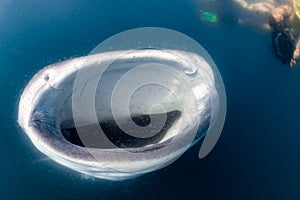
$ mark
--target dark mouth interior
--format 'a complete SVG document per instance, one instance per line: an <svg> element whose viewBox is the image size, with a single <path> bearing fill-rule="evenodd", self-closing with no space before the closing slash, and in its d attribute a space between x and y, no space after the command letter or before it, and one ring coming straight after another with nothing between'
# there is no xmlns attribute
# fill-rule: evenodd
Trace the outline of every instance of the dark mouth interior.
<svg viewBox="0 0 300 200"><path fill-rule="evenodd" d="M142 115L132 116L132 120L139 126L143 127L148 125L152 122L150 118L155 117L159 117L159 115L167 115L166 121L162 129L152 137L144 138L138 138L127 134L119 128L114 119L104 120L106 121L100 121L99 124L106 137L116 146L120 148L136 148L158 143L166 134L170 128L177 120L181 115L181 111L176 110L165 113L159 114L151 114L154 116L148 115ZM97 142L97 138L82 142L81 138L78 133L77 129L75 127L71 128L61 128L62 133L66 140L67 140L73 144L83 147L94 148L103 148L101 142ZM91 127L85 127L89 130L93 130L94 125L89 126ZM93 134L90 134L90 137L94 137Z"/></svg>

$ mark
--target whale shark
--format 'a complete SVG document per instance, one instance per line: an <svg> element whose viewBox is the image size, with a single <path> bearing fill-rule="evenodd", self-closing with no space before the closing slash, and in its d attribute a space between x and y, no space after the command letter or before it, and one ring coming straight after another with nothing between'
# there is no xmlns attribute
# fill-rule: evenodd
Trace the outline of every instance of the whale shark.
<svg viewBox="0 0 300 200"><path fill-rule="evenodd" d="M218 113L220 98L213 70L208 62L198 54L190 52L170 49L142 49L138 50L127 50L107 52L75 58L53 64L42 69L28 83L20 98L18 114L18 123L38 150L56 162L66 167L89 176L109 180L123 180L139 176L162 168L172 163L194 144L208 133Z"/></svg>

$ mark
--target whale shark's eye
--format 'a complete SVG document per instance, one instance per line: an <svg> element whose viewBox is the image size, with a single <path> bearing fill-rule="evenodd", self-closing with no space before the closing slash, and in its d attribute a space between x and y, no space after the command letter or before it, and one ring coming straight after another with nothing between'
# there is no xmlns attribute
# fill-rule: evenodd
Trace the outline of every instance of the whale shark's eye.
<svg viewBox="0 0 300 200"><path fill-rule="evenodd" d="M36 147L42 152L57 162L74 170L99 178L117 180L129 178L162 168L175 160L207 133L214 130L213 138L204 144L205 148L201 155L205 155L212 147L218 138L218 133L211 127L223 126L225 112L220 109L225 96L223 85L215 67L205 53L201 56L193 52L165 49L151 48L144 49L140 48L135 50L112 51L94 54L69 60L49 66L37 73L29 83L22 94L19 106L19 123Z"/></svg>

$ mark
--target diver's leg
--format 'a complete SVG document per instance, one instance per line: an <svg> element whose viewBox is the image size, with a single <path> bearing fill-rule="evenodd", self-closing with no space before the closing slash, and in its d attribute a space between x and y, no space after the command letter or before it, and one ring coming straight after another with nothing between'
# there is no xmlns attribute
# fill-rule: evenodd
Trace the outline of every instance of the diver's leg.
<svg viewBox="0 0 300 200"><path fill-rule="evenodd" d="M271 14L272 10L277 6L274 0L267 0L263 2L253 3L247 3L247 1L243 0L234 0L235 2L239 4L244 8L248 10L254 12L252 11L257 12Z"/></svg>

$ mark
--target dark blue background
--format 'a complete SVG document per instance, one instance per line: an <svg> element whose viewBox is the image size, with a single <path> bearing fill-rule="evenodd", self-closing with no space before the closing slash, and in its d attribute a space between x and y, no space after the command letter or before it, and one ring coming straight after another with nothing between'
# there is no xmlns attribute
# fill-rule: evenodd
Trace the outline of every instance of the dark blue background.
<svg viewBox="0 0 300 200"><path fill-rule="evenodd" d="M110 0L88 1L55 0L35 1L17 0L13 1L3 0L0 4L0 72L1 106L0 121L1 125L0 156L0 199L167 199L300 199L300 120L298 116L300 112L300 66L292 70L287 66L283 66L275 57L271 49L270 34L248 26L242 26L229 19L236 14L226 15L226 20L218 24L211 24L199 21L199 11L202 7L188 0ZM69 58L85 55L99 43L108 37L125 30L145 26L152 26L170 28L184 33L198 41L210 54L219 68L223 78L227 93L228 109L224 130L218 143L212 152L206 158L199 160L197 156L200 144L193 147L174 163L163 169L132 180L117 182L111 182L84 177L49 160L36 150L17 124L17 108L20 95L26 84L36 72L44 66ZM228 2L220 1L210 9L230 13L233 8Z"/></svg>

